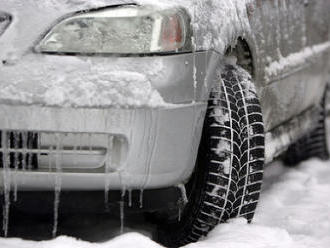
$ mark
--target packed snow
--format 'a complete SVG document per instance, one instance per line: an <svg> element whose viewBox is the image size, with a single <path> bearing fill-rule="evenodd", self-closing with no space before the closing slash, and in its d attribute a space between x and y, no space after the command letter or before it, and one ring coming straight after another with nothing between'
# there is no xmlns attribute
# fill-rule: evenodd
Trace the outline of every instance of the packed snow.
<svg viewBox="0 0 330 248"><path fill-rule="evenodd" d="M277 61L272 61L265 69L265 80L268 81L273 77L279 75L281 75L281 73L285 73L295 69L298 68L304 67L310 63L312 58L316 59L318 55L319 56L325 53L330 47L330 42L326 42L313 46L309 47L305 47L302 51L295 53L293 53L285 57L280 56L279 60Z"/></svg>
<svg viewBox="0 0 330 248"><path fill-rule="evenodd" d="M21 75L14 84L3 85L0 90L1 99L1 103L18 104L22 103L29 104L44 104L50 106L73 107L105 107L109 106L124 107L131 107L129 106L142 107L144 106L153 107L165 106L166 104L158 91L153 88L146 75L140 73L127 71L110 71L108 66L100 67L91 65L88 69L84 71L67 68L63 74L57 73L48 73L47 78L42 85L35 85L33 81L37 79L41 81L45 74L39 71L30 72L25 78L23 70ZM30 81L25 79L33 77ZM24 78L25 80L19 79Z"/></svg>
<svg viewBox="0 0 330 248"><path fill-rule="evenodd" d="M151 247L158 248L162 247L149 239L137 233L128 233L130 234L125 234L110 241L101 244L91 243L64 236L58 238L51 241L34 242L32 241L25 241L18 239L11 239L0 241L1 248L63 248L111 248L120 248L127 247L142 248Z"/></svg>
<svg viewBox="0 0 330 248"><path fill-rule="evenodd" d="M303 163L298 168L285 168L278 162L272 164L265 172L265 181L261 198L253 224L247 225L245 219L239 219L233 220L228 224L221 225L216 228L203 240L195 244L188 245L187 247L233 247L237 248L276 247L286 248L323 247L330 247L330 162L323 162L316 160L311 160Z"/></svg>
<svg viewBox="0 0 330 248"><path fill-rule="evenodd" d="M275 162L265 169L265 181L260 202L253 224L248 225L244 219L235 219L226 224L219 225L205 238L197 243L185 246L189 248L215 247L234 248L266 248L270 247L285 248L325 248L330 247L330 161L323 162L313 159L300 164L297 168L286 168L279 162ZM130 232L104 242L104 237L101 238L102 242L93 243L71 237L61 236L51 241L30 241L14 238L0 239L0 248L64 248L68 247L85 248L103 248L130 247L134 248L145 247L162 247L148 238L151 234L144 231L136 232L132 229L124 229ZM97 237L103 234L106 226L102 225L93 225L93 230L89 229L85 231L93 234ZM117 233L116 227L109 225L108 229L114 228ZM34 223L34 228L38 231L38 226Z"/></svg>

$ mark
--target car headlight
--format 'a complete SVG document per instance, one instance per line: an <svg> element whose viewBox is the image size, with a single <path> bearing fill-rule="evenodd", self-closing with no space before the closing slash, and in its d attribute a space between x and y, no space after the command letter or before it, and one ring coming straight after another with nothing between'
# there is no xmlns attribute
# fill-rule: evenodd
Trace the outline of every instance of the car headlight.
<svg viewBox="0 0 330 248"><path fill-rule="evenodd" d="M179 8L156 10L150 6L141 7L141 6L128 5L113 8L109 8L77 14L62 21L53 27L45 36L37 46L36 50L40 52L57 53L109 54L141 54L186 51L191 51L191 33L189 16L183 9Z"/></svg>

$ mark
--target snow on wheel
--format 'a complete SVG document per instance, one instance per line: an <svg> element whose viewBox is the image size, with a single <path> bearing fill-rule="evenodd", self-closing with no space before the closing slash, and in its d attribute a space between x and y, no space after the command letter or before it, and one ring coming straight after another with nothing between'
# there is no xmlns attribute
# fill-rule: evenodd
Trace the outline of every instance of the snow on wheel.
<svg viewBox="0 0 330 248"><path fill-rule="evenodd" d="M208 108L204 124L203 134L200 146L196 168L193 175L186 186L189 201L182 210L182 215L174 220L170 217L159 225L158 240L166 246L175 247L196 241L201 237L206 235L219 223L238 216L245 217L248 221L252 220L258 201L263 176L264 154L264 131L262 114L258 98L250 75L239 66L227 65L224 70L219 83L213 90L209 99Z"/></svg>
<svg viewBox="0 0 330 248"><path fill-rule="evenodd" d="M330 134L329 130L330 126L330 121L327 117L330 112L330 88L328 85L325 89L323 97L319 105L319 116L317 121L316 126L311 132L304 136L300 139L290 146L284 155L284 164L288 166L295 166L300 162L308 159L312 157L317 157L323 160L329 159L330 139Z"/></svg>

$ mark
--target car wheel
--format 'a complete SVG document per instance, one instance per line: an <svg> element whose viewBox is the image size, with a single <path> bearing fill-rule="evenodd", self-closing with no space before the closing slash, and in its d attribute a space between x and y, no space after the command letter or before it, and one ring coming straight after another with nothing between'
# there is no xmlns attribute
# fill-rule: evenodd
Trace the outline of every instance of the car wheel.
<svg viewBox="0 0 330 248"><path fill-rule="evenodd" d="M285 154L283 160L285 165L290 166L294 166L303 161L308 159L312 157L317 157L321 159L325 160L329 158L329 143L330 145L329 121L327 118L327 113L330 112L330 106L328 106L330 102L330 87L326 87L322 100L319 107L319 116L316 124L316 128L311 132L304 136L289 147Z"/></svg>
<svg viewBox="0 0 330 248"><path fill-rule="evenodd" d="M176 247L197 241L200 237L205 236L219 223L234 217L241 216L251 222L258 202L263 176L264 154L264 130L262 114L258 98L249 73L237 66L227 65L221 77L220 83L214 88L211 94L205 119L202 138L195 170L190 180L186 185L188 202L182 210L181 215L174 221L167 220L159 224L158 237L159 242L169 247Z"/></svg>

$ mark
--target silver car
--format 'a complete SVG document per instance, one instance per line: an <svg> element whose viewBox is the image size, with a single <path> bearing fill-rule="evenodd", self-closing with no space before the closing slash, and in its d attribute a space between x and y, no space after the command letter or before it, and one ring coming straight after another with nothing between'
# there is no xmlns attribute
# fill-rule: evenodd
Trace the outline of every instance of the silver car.
<svg viewBox="0 0 330 248"><path fill-rule="evenodd" d="M326 85L330 78L330 0L305 0L289 1L255 0L181 1L115 0L86 1L0 0L0 73L1 187L3 192L4 234L8 232L8 216L11 205L27 195L44 200L55 197L55 223L53 232L55 236L59 205L63 209L60 199L69 198L79 210L85 203L85 197L94 197L94 206L98 202L107 209L113 202L121 202L122 210L134 208L148 213L158 225L157 240L166 246L175 247L197 241L219 223L234 217L244 217L251 223L258 201L262 182L264 165L279 156L292 165L311 156L328 157L327 129L325 123L327 96Z"/></svg>

